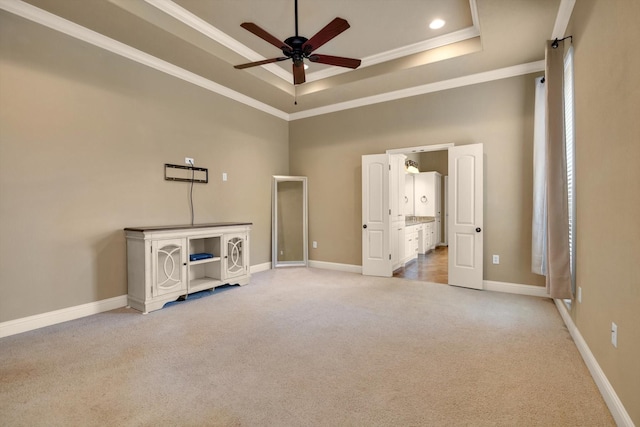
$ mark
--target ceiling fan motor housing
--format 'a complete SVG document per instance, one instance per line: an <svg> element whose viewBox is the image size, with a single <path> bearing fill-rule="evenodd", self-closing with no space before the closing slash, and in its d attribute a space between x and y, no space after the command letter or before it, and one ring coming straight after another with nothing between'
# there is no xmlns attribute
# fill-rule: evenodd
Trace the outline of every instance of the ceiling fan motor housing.
<svg viewBox="0 0 640 427"><path fill-rule="evenodd" d="M307 38L300 36L293 36L286 39L285 42L291 49L294 52L298 52L302 53L302 47L308 40ZM283 54L287 54L288 49L283 49Z"/></svg>
<svg viewBox="0 0 640 427"><path fill-rule="evenodd" d="M269 64L282 61L288 59L292 59L293 63L294 84L300 84L305 82L304 62L305 58L312 62L329 65L334 65L354 69L360 67L361 61L357 59L312 53L317 49L350 27L345 19L337 17L319 31L310 39L298 35L298 27L297 0L295 4L296 35L288 38L283 42L255 24L250 22L243 22L241 26L281 50L284 56L233 66L237 69L241 69Z"/></svg>
<svg viewBox="0 0 640 427"><path fill-rule="evenodd" d="M283 49L282 52L287 56L293 59L294 64L298 65L302 64L305 56L303 50L302 46L306 43L308 39L304 37L300 36L293 36L286 39L285 42L291 49Z"/></svg>

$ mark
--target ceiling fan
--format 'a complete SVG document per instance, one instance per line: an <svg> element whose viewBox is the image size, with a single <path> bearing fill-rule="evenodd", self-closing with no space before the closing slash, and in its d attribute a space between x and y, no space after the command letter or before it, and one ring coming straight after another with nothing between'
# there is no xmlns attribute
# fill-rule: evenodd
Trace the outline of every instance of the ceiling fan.
<svg viewBox="0 0 640 427"><path fill-rule="evenodd" d="M344 19L338 17L333 20L312 37L308 39L298 35L298 9L297 0L295 0L295 35L288 38L283 42L255 24L248 22L242 23L241 27L280 49L284 56L234 66L237 70L292 59L293 63L294 85L305 83L304 58L313 62L355 69L360 66L361 60L357 59L326 55L312 53L317 49L350 27L349 23Z"/></svg>

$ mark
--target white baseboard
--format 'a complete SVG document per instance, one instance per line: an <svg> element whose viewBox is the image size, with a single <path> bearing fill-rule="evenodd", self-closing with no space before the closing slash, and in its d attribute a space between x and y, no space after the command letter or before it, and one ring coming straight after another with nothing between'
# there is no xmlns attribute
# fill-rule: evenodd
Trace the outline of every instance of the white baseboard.
<svg viewBox="0 0 640 427"><path fill-rule="evenodd" d="M617 425L621 427L634 427L634 423L616 393L579 331L575 325L569 313L563 300L559 299L554 299L555 304L577 347L596 384L608 407Z"/></svg>
<svg viewBox="0 0 640 427"><path fill-rule="evenodd" d="M268 262L264 263L250 266L250 274L254 274L260 272L270 270L272 266L272 262Z"/></svg>
<svg viewBox="0 0 640 427"><path fill-rule="evenodd" d="M549 298L550 296L546 293L546 287L529 285L483 280L483 287L484 290L524 295Z"/></svg>
<svg viewBox="0 0 640 427"><path fill-rule="evenodd" d="M336 263L309 260L309 267L316 268L332 270L347 272L359 274L362 274L362 266Z"/></svg>
<svg viewBox="0 0 640 427"><path fill-rule="evenodd" d="M123 307L127 306L127 295L123 295L108 299L48 312L0 323L0 338L64 322Z"/></svg>
<svg viewBox="0 0 640 427"><path fill-rule="evenodd" d="M550 297L546 292L546 287L518 284L483 280L483 287L484 290L516 294L548 298ZM359 274L362 274L362 266L344 264L309 260L309 267L341 271Z"/></svg>
<svg viewBox="0 0 640 427"><path fill-rule="evenodd" d="M41 328L103 312L127 306L127 295L124 295L108 299L85 304L26 317L0 323L0 338L9 336ZM251 275L252 274L271 269L271 262L250 266Z"/></svg>

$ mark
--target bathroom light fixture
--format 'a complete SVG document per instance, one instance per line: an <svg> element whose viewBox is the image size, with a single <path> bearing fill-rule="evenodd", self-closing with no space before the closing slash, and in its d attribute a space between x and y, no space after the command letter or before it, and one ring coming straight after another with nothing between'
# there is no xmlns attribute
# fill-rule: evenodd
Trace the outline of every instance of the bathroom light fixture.
<svg viewBox="0 0 640 427"><path fill-rule="evenodd" d="M405 161L405 164L406 170L408 173L415 174L419 173L418 166L417 162L408 159L408 160Z"/></svg>

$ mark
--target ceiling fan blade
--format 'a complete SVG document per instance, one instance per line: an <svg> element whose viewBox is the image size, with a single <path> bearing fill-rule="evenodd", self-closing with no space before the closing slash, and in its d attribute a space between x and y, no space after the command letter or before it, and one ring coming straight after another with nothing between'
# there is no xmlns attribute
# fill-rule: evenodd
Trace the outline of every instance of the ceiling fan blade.
<svg viewBox="0 0 640 427"><path fill-rule="evenodd" d="M247 30L271 44L278 48L278 49L290 51L290 47L286 45L283 41L281 41L257 25L249 22L246 22L239 25L243 28Z"/></svg>
<svg viewBox="0 0 640 427"><path fill-rule="evenodd" d="M288 57L279 57L277 58L273 58L260 61L243 64L238 65L234 66L234 68L239 69L243 69L251 67L263 65L276 62L283 61L289 59Z"/></svg>
<svg viewBox="0 0 640 427"><path fill-rule="evenodd" d="M350 27L349 23L345 20L341 18L336 18L328 24L307 41L303 44L302 48L305 54L309 54L323 45Z"/></svg>
<svg viewBox="0 0 640 427"><path fill-rule="evenodd" d="M361 60L359 59L348 58L328 55L314 54L307 57L312 62L344 67L355 69L361 65Z"/></svg>
<svg viewBox="0 0 640 427"><path fill-rule="evenodd" d="M294 85L301 84L305 82L306 81L304 68L304 64L301 60L300 62L295 62L293 63L293 67Z"/></svg>

